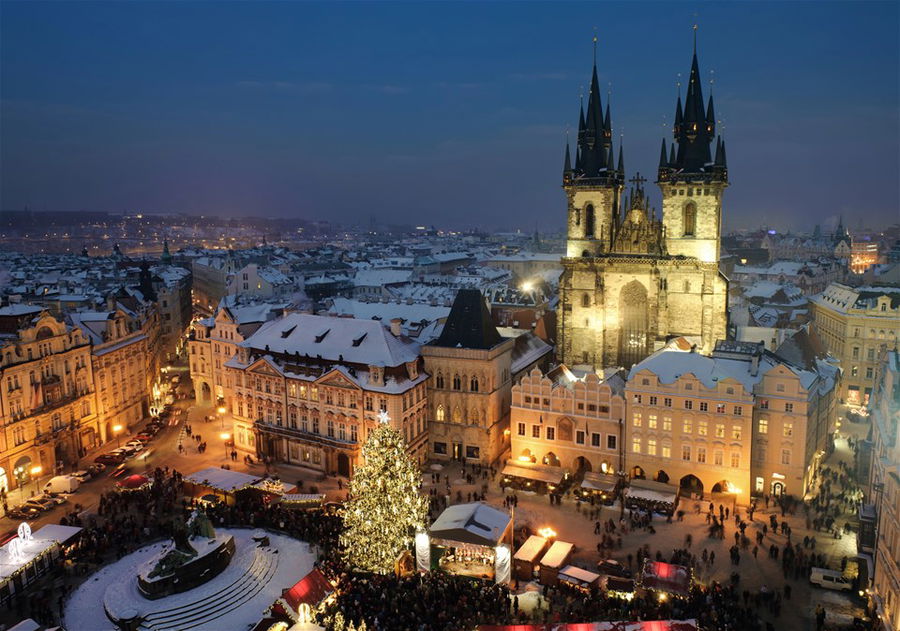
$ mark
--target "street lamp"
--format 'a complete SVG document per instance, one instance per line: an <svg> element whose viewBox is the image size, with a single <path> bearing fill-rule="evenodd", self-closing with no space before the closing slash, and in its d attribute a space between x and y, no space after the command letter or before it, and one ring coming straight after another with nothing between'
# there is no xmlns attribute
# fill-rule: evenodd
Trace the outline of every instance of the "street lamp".
<svg viewBox="0 0 900 631"><path fill-rule="evenodd" d="M38 465L31 468L30 471L31 477L35 484L35 493L38 489L38 477L42 471L42 467Z"/></svg>
<svg viewBox="0 0 900 631"><path fill-rule="evenodd" d="M119 435L123 428L121 424L117 424L112 427L113 432L116 437L117 441L117 448L120 447L120 435Z"/></svg>
<svg viewBox="0 0 900 631"><path fill-rule="evenodd" d="M225 451L226 461L229 455L228 442L230 438L230 434L227 432L223 432L219 435L223 441Z"/></svg>

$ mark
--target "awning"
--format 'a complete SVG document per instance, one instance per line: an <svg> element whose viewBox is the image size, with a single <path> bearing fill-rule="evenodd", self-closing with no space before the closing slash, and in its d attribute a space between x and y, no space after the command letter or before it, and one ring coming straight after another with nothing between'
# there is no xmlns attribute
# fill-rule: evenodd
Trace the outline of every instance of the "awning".
<svg viewBox="0 0 900 631"><path fill-rule="evenodd" d="M334 588L318 569L314 569L289 589L285 590L282 597L293 610L297 612L301 604L308 604L314 610L329 596L334 592Z"/></svg>
<svg viewBox="0 0 900 631"><path fill-rule="evenodd" d="M246 474L235 471L222 469L218 467L212 467L195 472L184 477L185 481L198 485L205 486L215 490L226 492L232 492L250 487L259 481L261 477Z"/></svg>
<svg viewBox="0 0 900 631"><path fill-rule="evenodd" d="M615 489L617 482L617 477L591 472L585 472L583 480L581 484L581 489L595 490L603 492L611 492Z"/></svg>
<svg viewBox="0 0 900 631"><path fill-rule="evenodd" d="M477 627L477 631L699 631L696 619L688 620L664 620L631 622L627 621L618 621L583 623L563 623L504 625L481 625Z"/></svg>
<svg viewBox="0 0 900 631"><path fill-rule="evenodd" d="M642 569L640 580L641 587L685 597L689 596L692 583L691 571L684 566L654 561L647 559Z"/></svg>
<svg viewBox="0 0 900 631"><path fill-rule="evenodd" d="M503 476L518 477L540 482L557 485L561 483L565 476L565 471L560 467L556 467L522 462L508 461L501 473Z"/></svg>

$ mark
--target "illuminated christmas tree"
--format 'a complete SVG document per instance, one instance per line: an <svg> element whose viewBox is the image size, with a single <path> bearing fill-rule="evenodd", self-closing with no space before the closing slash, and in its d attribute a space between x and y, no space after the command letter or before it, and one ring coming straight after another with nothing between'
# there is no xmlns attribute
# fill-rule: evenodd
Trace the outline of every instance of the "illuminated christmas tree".
<svg viewBox="0 0 900 631"><path fill-rule="evenodd" d="M362 450L364 463L356 468L350 484L350 496L345 506L344 530L340 537L346 560L351 567L382 574L393 573L395 562L403 551L410 548L416 531L424 529L427 512L427 498L419 493L421 475L413 461L407 456L403 437L388 425L389 417L383 410L379 416L380 426L370 434Z"/></svg>

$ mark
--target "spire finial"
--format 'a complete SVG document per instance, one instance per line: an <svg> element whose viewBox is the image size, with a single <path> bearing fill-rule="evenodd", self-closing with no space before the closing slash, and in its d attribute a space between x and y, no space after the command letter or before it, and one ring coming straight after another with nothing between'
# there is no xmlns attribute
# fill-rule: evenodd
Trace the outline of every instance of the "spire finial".
<svg viewBox="0 0 900 631"><path fill-rule="evenodd" d="M697 48L697 38L698 24L694 22L693 29L693 52L696 56Z"/></svg>
<svg viewBox="0 0 900 631"><path fill-rule="evenodd" d="M593 44L593 60L594 66L596 66L597 56L597 46L598 38L596 32L597 32L597 28L595 25L594 29Z"/></svg>

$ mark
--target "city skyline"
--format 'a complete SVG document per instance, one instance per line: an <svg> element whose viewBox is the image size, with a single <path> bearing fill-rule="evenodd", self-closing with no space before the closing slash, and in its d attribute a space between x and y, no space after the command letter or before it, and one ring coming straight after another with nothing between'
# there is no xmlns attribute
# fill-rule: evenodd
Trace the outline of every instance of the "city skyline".
<svg viewBox="0 0 900 631"><path fill-rule="evenodd" d="M598 36L597 61L605 104L610 90L614 145L624 136L626 174L654 176L661 138L670 140L678 75L684 78L690 68L691 26L697 22L700 69L708 93L711 75L720 130L728 139L732 185L722 212L726 231L760 225L799 230L862 214L869 225L893 221L897 210L897 6L891 3L862 3L729 5L603 4L470 5L461 11L459 5L185 4L111 5L3 4L2 209L130 211L290 217L348 222L425 223L454 229L483 228L560 229L566 214L560 183L567 126L574 144L579 92L590 80L591 37ZM659 192L648 186L651 206L660 207Z"/></svg>

